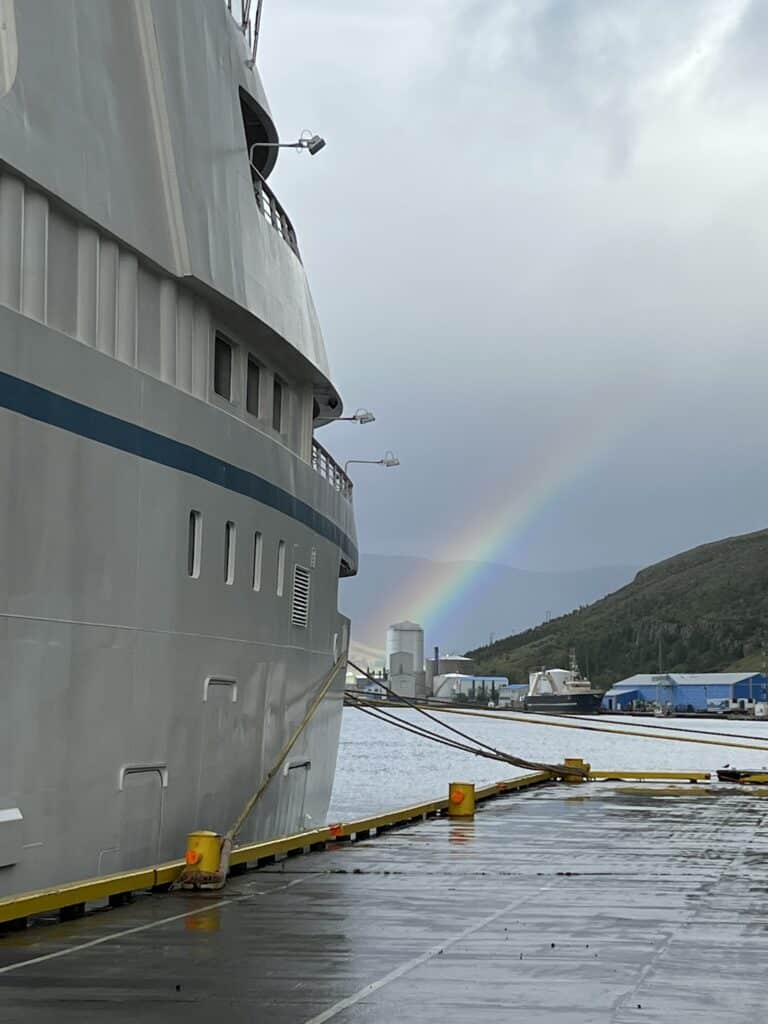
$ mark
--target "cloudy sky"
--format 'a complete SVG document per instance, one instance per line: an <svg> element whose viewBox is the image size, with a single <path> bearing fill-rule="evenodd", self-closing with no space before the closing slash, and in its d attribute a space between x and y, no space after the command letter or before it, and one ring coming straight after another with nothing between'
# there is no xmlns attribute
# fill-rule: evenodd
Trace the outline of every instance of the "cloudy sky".
<svg viewBox="0 0 768 1024"><path fill-rule="evenodd" d="M279 129L286 140L306 128L326 136L328 147L315 158L285 150L271 181L296 223L334 373L349 412L366 405L378 415L375 425L332 424L320 438L339 458L373 458L392 448L403 462L400 469L354 466L361 547L364 551L493 560L533 570L647 563L700 542L768 526L768 67L768 3L754 0L265 0L260 63Z"/></svg>

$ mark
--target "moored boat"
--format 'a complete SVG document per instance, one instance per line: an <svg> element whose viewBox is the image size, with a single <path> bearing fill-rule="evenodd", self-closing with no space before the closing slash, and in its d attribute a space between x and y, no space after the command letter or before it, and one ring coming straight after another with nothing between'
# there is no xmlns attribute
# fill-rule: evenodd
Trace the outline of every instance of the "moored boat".
<svg viewBox="0 0 768 1024"><path fill-rule="evenodd" d="M529 674L529 687L524 703L525 711L554 714L589 714L599 711L603 692L594 689L590 680L582 678L575 655L572 650L569 670L553 668L534 671Z"/></svg>
<svg viewBox="0 0 768 1024"><path fill-rule="evenodd" d="M768 783L768 768L752 769L738 769L727 767L717 770L718 781L742 784L764 784Z"/></svg>

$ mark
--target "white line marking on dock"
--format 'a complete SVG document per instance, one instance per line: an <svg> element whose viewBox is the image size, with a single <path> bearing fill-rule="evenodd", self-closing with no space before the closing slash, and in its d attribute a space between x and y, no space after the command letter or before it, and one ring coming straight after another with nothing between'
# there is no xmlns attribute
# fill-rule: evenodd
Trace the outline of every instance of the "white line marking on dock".
<svg viewBox="0 0 768 1024"><path fill-rule="evenodd" d="M306 1020L303 1024L323 1024L376 991L396 980L440 954L470 935L480 930L524 903L552 887L554 883L550 883L478 921L443 942L436 944L419 956L401 965L379 979L367 985L350 996L338 1002L321 1013Z"/></svg>
<svg viewBox="0 0 768 1024"><path fill-rule="evenodd" d="M61 957L67 956L94 947L184 919L194 917L216 909L246 901L255 897L267 895L301 884L314 876L309 874L300 878L270 889L253 891L246 894L201 905L198 909L171 916L110 934L81 944L1 967L0 975L5 974Z"/></svg>

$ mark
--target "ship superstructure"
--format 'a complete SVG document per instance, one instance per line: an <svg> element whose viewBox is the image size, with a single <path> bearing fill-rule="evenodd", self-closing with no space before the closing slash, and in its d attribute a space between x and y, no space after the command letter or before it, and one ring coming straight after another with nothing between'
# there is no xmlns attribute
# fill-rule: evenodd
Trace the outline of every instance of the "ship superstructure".
<svg viewBox="0 0 768 1024"><path fill-rule="evenodd" d="M350 482L313 435L341 413L292 223L266 182L275 162L277 134L247 40L224 0L75 0L28 3L0 0L0 630L0 895L149 864L178 855L190 828L226 829L303 716L322 679L347 648L349 624L337 611L338 578L356 572L357 555ZM298 831L324 819L333 779L342 701L341 677L243 831L243 840Z"/></svg>

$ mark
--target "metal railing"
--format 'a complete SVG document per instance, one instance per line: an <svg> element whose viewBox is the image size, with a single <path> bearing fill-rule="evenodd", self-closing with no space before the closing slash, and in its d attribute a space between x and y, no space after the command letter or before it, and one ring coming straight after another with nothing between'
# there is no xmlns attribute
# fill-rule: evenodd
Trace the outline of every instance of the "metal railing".
<svg viewBox="0 0 768 1024"><path fill-rule="evenodd" d="M301 257L295 231L285 211L268 185L257 169L252 165L254 195L258 208L266 220L288 244L300 261Z"/></svg>
<svg viewBox="0 0 768 1024"><path fill-rule="evenodd" d="M352 481L332 457L317 441L313 439L312 446L312 468L328 481L330 485L347 499L351 499L353 488Z"/></svg>
<svg viewBox="0 0 768 1024"><path fill-rule="evenodd" d="M253 153L248 153L252 172L254 192L258 208L264 217L287 243L296 255L301 260L296 233L285 211L251 159ZM260 27L263 0L225 0L227 8L243 35L251 54L248 64L253 67L255 63Z"/></svg>
<svg viewBox="0 0 768 1024"><path fill-rule="evenodd" d="M237 4L239 11L239 17L234 13L235 0L225 0L227 8L243 34L251 54L248 63L251 68L255 65L259 36L263 0L256 0L254 13L252 18L251 11L253 4L253 0L240 0Z"/></svg>

